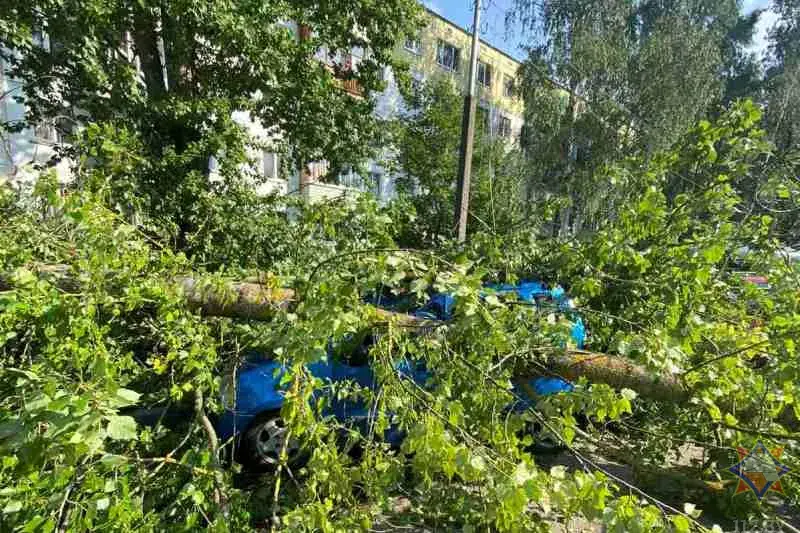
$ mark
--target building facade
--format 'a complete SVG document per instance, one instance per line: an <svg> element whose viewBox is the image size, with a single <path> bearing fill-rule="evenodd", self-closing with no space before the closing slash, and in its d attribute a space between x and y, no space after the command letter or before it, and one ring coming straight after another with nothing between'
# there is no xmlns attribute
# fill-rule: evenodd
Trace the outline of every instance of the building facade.
<svg viewBox="0 0 800 533"><path fill-rule="evenodd" d="M411 75L416 82L423 83L438 77L450 78L465 95L468 90L471 36L469 32L431 10L426 10L425 25L417 35L409 36L397 45L395 54L409 65ZM516 89L518 72L522 64L508 54L481 40L478 68L477 102L478 118L484 125L484 131L507 139L510 145L518 141L524 123L524 104ZM382 201L388 201L395 196L394 179L391 172L383 167L378 161L370 161L366 167L366 177L351 171L338 178L337 184L345 190L328 189L325 194L316 194L316 184L308 187L311 198L345 194L352 189L372 192ZM397 117L405 111L405 103L395 80L394 74L388 66L383 73L387 88L376 97L376 113L380 118L387 119ZM390 160L392 155L385 152L378 160ZM316 168L313 163L311 173Z"/></svg>
<svg viewBox="0 0 800 533"><path fill-rule="evenodd" d="M301 194L313 201L370 191L383 202L395 197L394 176L379 162L390 160L393 154L387 152L358 170L351 169L330 180L327 162L311 162L301 170L293 168L278 153L261 149L249 152L251 163L245 171L259 178L258 190L262 193ZM422 83L437 77L449 77L465 94L468 88L469 62L471 39L469 32L428 9L424 26L418 35L409 36L397 44L395 54L409 65L413 79ZM484 122L484 130L507 139L509 143L516 142L523 125L524 105L515 88L520 63L508 54L482 41L478 69L478 119ZM45 124L12 134L0 134L0 177L10 177L14 182L33 179L36 164L46 163L54 154L54 148L60 141L56 128ZM25 106L13 98L15 92L21 92L18 82L9 78L0 64L0 121L11 123L24 120ZM377 115L385 119L397 117L406 109L392 70L386 66L383 74L387 88L375 97ZM241 124L262 144L280 143L280 135L253 120L245 113L235 113L234 118ZM345 57L331 57L327 50L319 50L315 56L323 63L344 63L356 70L365 52L355 48ZM364 98L357 85L346 81L341 88L356 98ZM286 21L286 26L301 39L311 30ZM64 180L68 179L68 162L61 162L58 171ZM212 157L210 169L213 180L215 164Z"/></svg>
<svg viewBox="0 0 800 533"><path fill-rule="evenodd" d="M42 123L32 127L27 127L21 131L12 133L0 129L0 181L4 178L18 184L33 183L38 173L35 167L47 163L55 154L55 148L61 141L61 137L54 123ZM24 104L17 100L22 95L22 87L20 82L8 76L6 66L0 57L0 123L13 126L24 122L26 109ZM57 165L58 176L65 181L68 175L68 165L62 162Z"/></svg>
<svg viewBox="0 0 800 533"><path fill-rule="evenodd" d="M397 53L409 63L414 78L420 81L445 76L452 78L465 94L468 90L471 35L467 31L428 9L427 24L419 35L410 37L398 45ZM487 130L492 134L507 138L512 142L518 138L523 125L524 105L516 90L520 62L504 52L481 40L477 77L478 110L480 118L486 122Z"/></svg>

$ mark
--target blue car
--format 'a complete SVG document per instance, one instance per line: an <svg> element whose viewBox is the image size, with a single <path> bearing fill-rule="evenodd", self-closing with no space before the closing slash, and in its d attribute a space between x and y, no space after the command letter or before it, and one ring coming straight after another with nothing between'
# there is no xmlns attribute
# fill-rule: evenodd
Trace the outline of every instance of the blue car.
<svg viewBox="0 0 800 533"><path fill-rule="evenodd" d="M223 442L233 441L236 461L249 470L258 471L268 470L276 466L285 443L288 465L296 466L303 461L303 453L296 441L285 442L287 431L280 415L285 396L280 383L284 369L279 362L265 360L256 353L254 358L248 359L229 380L228 386L223 388L223 403L225 410L217 422L217 432ZM363 343L348 357L335 357L331 348L325 360L308 365L309 372L328 386L348 382L374 391L378 386L369 361L368 352L370 343ZM523 282L517 285L486 286L486 294L515 292L521 302L540 305L543 300L566 311L571 308L571 302L560 287L549 289L540 282ZM369 407L365 402L351 399L339 399L332 395L325 414L334 417L345 425L366 432L370 421ZM514 389L517 397L525 398L526 402L516 402L512 408L517 411L530 407L535 401L528 392L533 391L540 396L572 391L572 385L560 378L533 378L528 384ZM455 301L451 295L435 294L423 307L412 312L417 317L445 320L452 318ZM430 376L425 368L403 361L396 370L422 387ZM583 346L586 334L582 320L577 316L572 316L571 338L579 347ZM396 428L390 428L383 436L384 441L398 447L405 435ZM551 445L542 439L541 452ZM235 389L235 398L229 397Z"/></svg>
<svg viewBox="0 0 800 533"><path fill-rule="evenodd" d="M284 369L279 362L260 360L256 357L246 362L240 367L236 376L236 398L222 398L225 404L234 408L226 408L217 423L217 432L223 442L233 438L235 446L235 456L238 462L251 470L265 470L277 465L286 432L280 413L284 400L285 387L280 384ZM377 383L372 369L364 358L355 358L364 361L362 365L352 359L345 360L330 353L326 359L306 366L310 373L328 386L343 383L373 390L377 389ZM332 393L325 413L350 427L366 433L370 419L370 408L365 402L348 397L343 399ZM410 364L401 364L397 371L422 386L430 375L425 370ZM296 442L290 440L287 444L287 460L290 465L299 463L302 459L301 451ZM396 428L390 428L383 436L383 440L397 447L402 442L403 434Z"/></svg>

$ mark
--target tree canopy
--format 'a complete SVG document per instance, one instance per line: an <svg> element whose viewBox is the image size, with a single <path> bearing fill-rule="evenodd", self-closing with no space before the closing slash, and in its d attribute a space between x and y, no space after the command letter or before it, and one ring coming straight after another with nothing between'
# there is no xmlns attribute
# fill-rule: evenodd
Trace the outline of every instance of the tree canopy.
<svg viewBox="0 0 800 533"><path fill-rule="evenodd" d="M310 2L140 2L122 1L12 2L4 7L0 37L0 49L9 71L7 75L20 81L24 98L28 111L25 123L50 120L69 133L86 121L111 127L95 137L89 129L90 158L100 157L114 145L125 150L125 176L111 176L114 201L129 209L134 202L143 203L151 220L187 250L203 229L203 220L216 216L206 199L224 187L239 184L245 145L254 143L233 117L234 112L247 112L267 128L273 139L261 139L299 164L326 158L334 166L361 161L375 145L378 130L370 98L355 98L341 89L339 79L355 79L365 96L384 86L379 76L385 66L397 66L392 51L398 39L416 27L420 8L413 0L399 0L381 3L354 1L316 3ZM222 185L209 180L209 158L216 156ZM356 69L349 67L345 57L355 48L364 51ZM3 126L22 127L24 123Z"/></svg>

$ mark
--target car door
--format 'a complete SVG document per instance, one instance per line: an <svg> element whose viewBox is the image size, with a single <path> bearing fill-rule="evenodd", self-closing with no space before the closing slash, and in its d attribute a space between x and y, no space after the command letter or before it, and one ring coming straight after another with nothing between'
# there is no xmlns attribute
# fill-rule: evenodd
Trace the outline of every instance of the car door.
<svg viewBox="0 0 800 533"><path fill-rule="evenodd" d="M365 425L369 412L369 403L362 397L351 394L343 395L345 391L352 393L354 387L360 388L375 389L375 376L368 362L360 364L349 364L352 362L345 359L339 359L332 364L332 376L335 392L332 403L334 413L337 419L349 425Z"/></svg>

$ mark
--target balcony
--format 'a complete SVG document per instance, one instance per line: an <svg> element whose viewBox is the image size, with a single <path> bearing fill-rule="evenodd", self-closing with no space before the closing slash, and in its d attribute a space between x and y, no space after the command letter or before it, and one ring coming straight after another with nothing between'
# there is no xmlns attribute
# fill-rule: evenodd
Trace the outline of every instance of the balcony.
<svg viewBox="0 0 800 533"><path fill-rule="evenodd" d="M357 70L357 66L361 59L361 55L355 53L358 49L353 49L351 53L343 54L340 52L333 57L329 57L327 49L323 48L316 51L315 57L334 76L334 84L340 89L355 98L364 99L364 92L363 88L357 80L349 78L348 75ZM305 25L299 25L299 37L301 41L311 39L313 35L311 28Z"/></svg>
<svg viewBox="0 0 800 533"><path fill-rule="evenodd" d="M355 98L362 99L364 98L364 93L363 89L358 80L352 79L348 79L340 78L336 77L334 82L336 86L343 90L347 93Z"/></svg>

